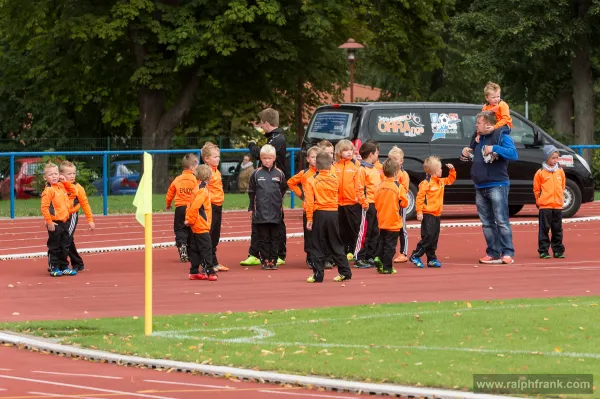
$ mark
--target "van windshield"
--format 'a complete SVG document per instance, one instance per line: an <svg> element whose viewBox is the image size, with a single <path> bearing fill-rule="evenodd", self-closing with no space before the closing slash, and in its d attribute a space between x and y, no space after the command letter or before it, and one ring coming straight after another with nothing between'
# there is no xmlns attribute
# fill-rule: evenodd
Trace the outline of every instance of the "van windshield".
<svg viewBox="0 0 600 399"><path fill-rule="evenodd" d="M309 127L307 137L310 139L315 139L335 141L348 138L351 136L351 127L354 114L351 112L336 111L332 112L321 112L316 114L313 118Z"/></svg>

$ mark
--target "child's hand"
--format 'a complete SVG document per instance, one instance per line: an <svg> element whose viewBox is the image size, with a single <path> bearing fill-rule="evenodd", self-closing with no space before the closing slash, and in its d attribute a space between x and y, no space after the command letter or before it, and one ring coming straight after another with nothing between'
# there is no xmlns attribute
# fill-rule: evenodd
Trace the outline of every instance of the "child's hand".
<svg viewBox="0 0 600 399"><path fill-rule="evenodd" d="M252 220L253 216L253 215L252 211L249 211L249 219Z"/></svg>
<svg viewBox="0 0 600 399"><path fill-rule="evenodd" d="M189 226L189 224L188 220L185 220L184 225Z"/></svg>
<svg viewBox="0 0 600 399"><path fill-rule="evenodd" d="M61 174L59 176L59 181L61 182L65 182L66 180L65 176Z"/></svg>
<svg viewBox="0 0 600 399"><path fill-rule="evenodd" d="M489 125L485 127L485 131L488 133L489 133L495 130L494 126Z"/></svg>
<svg viewBox="0 0 600 399"><path fill-rule="evenodd" d="M171 209L171 206L166 206L165 210L166 208L166 211L171 211L172 207Z"/></svg>
<svg viewBox="0 0 600 399"><path fill-rule="evenodd" d="M464 147L462 151L462 156L466 158L468 158L472 152L472 149L468 147Z"/></svg>
<svg viewBox="0 0 600 399"><path fill-rule="evenodd" d="M449 164L446 164L446 167L451 170L454 169L455 169L453 165L451 163L447 163Z"/></svg>
<svg viewBox="0 0 600 399"><path fill-rule="evenodd" d="M52 222L51 223L47 225L47 227L48 231L52 232L56 231L55 230L56 223Z"/></svg>
<svg viewBox="0 0 600 399"><path fill-rule="evenodd" d="M493 146L487 145L489 146L484 146L484 155L488 155L493 152Z"/></svg>
<svg viewBox="0 0 600 399"><path fill-rule="evenodd" d="M423 219L423 214L417 214L417 219L418 221L422 221Z"/></svg>
<svg viewBox="0 0 600 399"><path fill-rule="evenodd" d="M94 229L95 231L95 223L93 222L91 222L87 225L89 225L89 230L93 231Z"/></svg>
<svg viewBox="0 0 600 399"><path fill-rule="evenodd" d="M306 225L307 229L307 230L312 231L313 222L309 221L308 220Z"/></svg>
<svg viewBox="0 0 600 399"><path fill-rule="evenodd" d="M475 142L478 143L480 142L480 136L478 133L475 139Z"/></svg>

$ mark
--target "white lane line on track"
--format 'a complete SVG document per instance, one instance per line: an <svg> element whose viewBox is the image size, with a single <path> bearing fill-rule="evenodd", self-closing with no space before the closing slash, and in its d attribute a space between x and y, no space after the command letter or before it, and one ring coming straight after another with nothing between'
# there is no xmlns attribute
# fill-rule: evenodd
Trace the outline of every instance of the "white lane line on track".
<svg viewBox="0 0 600 399"><path fill-rule="evenodd" d="M93 391L116 394L123 395L128 395L138 397L157 399L174 399L176 398L160 396L137 393L99 388L84 386L82 385L68 384L51 381L41 380L19 377L8 376L4 375L0 375L0 378L12 380L22 381L40 384L52 385L80 389L85 389Z"/></svg>
<svg viewBox="0 0 600 399"><path fill-rule="evenodd" d="M100 378L103 379L124 379L121 377L109 376L97 375L87 374L65 373L61 372L41 371L32 371L32 373L48 374L53 375L73 376L82 377Z"/></svg>
<svg viewBox="0 0 600 399"><path fill-rule="evenodd" d="M82 399L102 399L104 398L94 397L94 398L78 395L55 394L49 393L37 392L31 391L27 393L29 394L38 395L48 397L68 397Z"/></svg>
<svg viewBox="0 0 600 399"><path fill-rule="evenodd" d="M236 388L228 386L209 385L205 384L196 384L192 383L174 382L170 381L154 380L144 380L144 382L146 382L160 384L178 385L183 386L201 387L205 388L224 389L228 389L235 390Z"/></svg>
<svg viewBox="0 0 600 399"><path fill-rule="evenodd" d="M334 395L318 394L314 394L299 392L276 391L266 390L260 390L257 392L265 393L285 395L289 395L307 397L327 398L332 399L346 399L355 397L357 396L340 396Z"/></svg>

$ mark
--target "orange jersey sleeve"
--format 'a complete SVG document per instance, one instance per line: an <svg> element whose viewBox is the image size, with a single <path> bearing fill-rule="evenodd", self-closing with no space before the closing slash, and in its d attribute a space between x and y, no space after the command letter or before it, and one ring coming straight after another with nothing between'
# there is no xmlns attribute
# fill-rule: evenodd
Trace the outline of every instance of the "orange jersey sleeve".
<svg viewBox="0 0 600 399"><path fill-rule="evenodd" d="M360 167L355 175L355 179L354 183L356 192L356 197L358 202L363 209L368 209L369 204L368 203L366 191L366 172L364 167Z"/></svg>
<svg viewBox="0 0 600 399"><path fill-rule="evenodd" d="M541 193L543 177L542 171L541 169L536 172L536 173L533 180L533 191L535 200L537 205L539 206L539 198Z"/></svg>
<svg viewBox="0 0 600 399"><path fill-rule="evenodd" d="M300 172L288 179L287 184L291 191L295 193L298 197L302 199L303 195L302 189L300 187L302 180L302 178L305 172L304 170L300 171Z"/></svg>
<svg viewBox="0 0 600 399"><path fill-rule="evenodd" d="M210 194L210 199L212 204L219 206L223 205L224 199L224 192L222 180L222 176L220 172L217 167L211 167L212 171L212 175L209 183L207 187Z"/></svg>
<svg viewBox="0 0 600 399"><path fill-rule="evenodd" d="M186 210L186 220L194 233L199 234L206 233L210 231L212 216L212 211L209 192L205 187L201 187L197 192L191 203Z"/></svg>
<svg viewBox="0 0 600 399"><path fill-rule="evenodd" d="M50 187L47 186L44 190L41 197L41 212L46 224L50 224L53 220L50 211L50 206L54 198L54 190Z"/></svg>
<svg viewBox="0 0 600 399"><path fill-rule="evenodd" d="M512 119L510 115L510 110L508 104L502 100L498 105L494 106L487 104L482 108L482 111L491 111L495 113L497 121L493 128L498 128L502 126L507 125L512 129L513 125L512 123Z"/></svg>
<svg viewBox="0 0 600 399"><path fill-rule="evenodd" d="M429 190L429 183L427 180L423 180L419 185L419 188L417 196L415 201L416 213L418 214L422 214L424 209L425 203L426 192Z"/></svg>
<svg viewBox="0 0 600 399"><path fill-rule="evenodd" d="M315 203L314 190L314 179L310 179L307 183L306 187L304 189L305 196L304 201L304 208L306 215L307 221L311 222L313 221L314 207Z"/></svg>
<svg viewBox="0 0 600 399"><path fill-rule="evenodd" d="M167 191L166 198L166 208L171 207L174 197L175 199L176 189L176 185L179 179L178 175L171 183Z"/></svg>
<svg viewBox="0 0 600 399"><path fill-rule="evenodd" d="M456 178L456 170L454 169L450 169L449 172L449 176L445 178L440 179L444 185L451 185L455 182Z"/></svg>
<svg viewBox="0 0 600 399"><path fill-rule="evenodd" d="M92 223L93 221L93 216L92 212L86 192L83 186L79 185L77 185L77 197L82 208L84 212L86 219L88 223Z"/></svg>

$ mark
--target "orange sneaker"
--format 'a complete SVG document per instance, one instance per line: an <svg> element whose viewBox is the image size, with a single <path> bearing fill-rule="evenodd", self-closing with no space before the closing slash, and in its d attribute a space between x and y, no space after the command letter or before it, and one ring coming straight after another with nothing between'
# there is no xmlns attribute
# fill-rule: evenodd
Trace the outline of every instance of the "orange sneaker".
<svg viewBox="0 0 600 399"><path fill-rule="evenodd" d="M229 268L223 265L220 264L214 267L215 271L229 271Z"/></svg>
<svg viewBox="0 0 600 399"><path fill-rule="evenodd" d="M501 258L501 262L504 264L510 264L514 263L514 261L513 257L506 255Z"/></svg>
<svg viewBox="0 0 600 399"><path fill-rule="evenodd" d="M202 273L197 273L199 274L189 274L189 279L192 280L205 280L209 278L206 274Z"/></svg>
<svg viewBox="0 0 600 399"><path fill-rule="evenodd" d="M207 278L208 280L209 281L217 281L218 279L217 275L215 274L210 274L210 276L209 274Z"/></svg>
<svg viewBox="0 0 600 399"><path fill-rule="evenodd" d="M480 259L479 258L479 263L484 264L499 264L503 261L498 258L495 258L488 255L486 255L486 256Z"/></svg>
<svg viewBox="0 0 600 399"><path fill-rule="evenodd" d="M402 254L401 253L398 257L393 260L394 263L406 263L408 261L408 257L406 255Z"/></svg>

